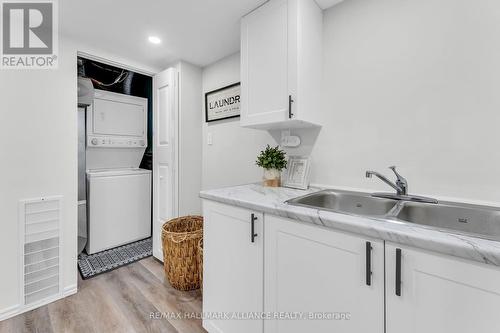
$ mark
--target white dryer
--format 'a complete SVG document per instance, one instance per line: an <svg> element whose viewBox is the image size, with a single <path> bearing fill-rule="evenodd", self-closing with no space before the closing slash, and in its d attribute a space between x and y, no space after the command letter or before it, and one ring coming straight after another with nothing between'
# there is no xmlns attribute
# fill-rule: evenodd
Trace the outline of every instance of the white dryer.
<svg viewBox="0 0 500 333"><path fill-rule="evenodd" d="M147 145L147 99L104 91L96 90L92 105L87 108L86 145L88 241L86 247L87 253L91 254L146 238L151 237L151 170L138 169Z"/></svg>

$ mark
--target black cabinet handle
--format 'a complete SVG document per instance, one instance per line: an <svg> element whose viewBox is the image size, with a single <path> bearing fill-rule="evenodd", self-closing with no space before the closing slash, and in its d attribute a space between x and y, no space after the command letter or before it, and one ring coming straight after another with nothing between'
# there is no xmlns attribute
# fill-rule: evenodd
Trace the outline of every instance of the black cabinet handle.
<svg viewBox="0 0 500 333"><path fill-rule="evenodd" d="M371 244L372 243L367 241L366 244L366 285L371 286L371 279L372 275L371 266L371 252L372 248Z"/></svg>
<svg viewBox="0 0 500 333"><path fill-rule="evenodd" d="M292 112L292 103L295 101L293 100L291 95L289 95L289 103L288 107L289 115L290 120L292 118L294 114Z"/></svg>
<svg viewBox="0 0 500 333"><path fill-rule="evenodd" d="M401 257L402 253L401 249L397 248L396 251L396 269L395 276L395 293L397 296L401 296Z"/></svg>
<svg viewBox="0 0 500 333"><path fill-rule="evenodd" d="M257 235L259 234L255 233L255 222L257 219L257 218L253 212L251 215L251 242L254 243L255 241L255 237L259 236Z"/></svg>

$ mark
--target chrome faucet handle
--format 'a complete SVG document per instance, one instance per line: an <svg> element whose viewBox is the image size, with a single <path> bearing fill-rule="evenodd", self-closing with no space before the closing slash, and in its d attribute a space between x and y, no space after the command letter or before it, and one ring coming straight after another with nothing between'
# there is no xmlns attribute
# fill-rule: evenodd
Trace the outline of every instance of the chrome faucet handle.
<svg viewBox="0 0 500 333"><path fill-rule="evenodd" d="M396 171L396 166L390 166L389 169L391 169L394 173L396 176L398 180L402 180L406 181L406 179Z"/></svg>
<svg viewBox="0 0 500 333"><path fill-rule="evenodd" d="M401 194L406 195L408 191L408 183L406 179L400 174L396 171L396 166L390 166L389 169L391 169L394 173L396 175L397 179L396 183L400 189L401 193Z"/></svg>

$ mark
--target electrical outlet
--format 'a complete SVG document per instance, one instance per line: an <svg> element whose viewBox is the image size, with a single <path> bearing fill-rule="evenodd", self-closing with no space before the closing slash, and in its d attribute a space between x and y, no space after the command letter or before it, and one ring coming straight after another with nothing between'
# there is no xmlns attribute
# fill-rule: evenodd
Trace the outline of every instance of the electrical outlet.
<svg viewBox="0 0 500 333"><path fill-rule="evenodd" d="M297 136L289 136L285 138L284 142L282 142L282 145L285 147L297 147L300 145L301 141L299 137Z"/></svg>
<svg viewBox="0 0 500 333"><path fill-rule="evenodd" d="M291 135L291 131L289 130L282 130L281 133L281 143L283 146L283 143L287 140L285 139Z"/></svg>
<svg viewBox="0 0 500 333"><path fill-rule="evenodd" d="M299 146L301 142L300 137L292 135L290 130L285 130L281 131L281 146L286 147L297 147Z"/></svg>

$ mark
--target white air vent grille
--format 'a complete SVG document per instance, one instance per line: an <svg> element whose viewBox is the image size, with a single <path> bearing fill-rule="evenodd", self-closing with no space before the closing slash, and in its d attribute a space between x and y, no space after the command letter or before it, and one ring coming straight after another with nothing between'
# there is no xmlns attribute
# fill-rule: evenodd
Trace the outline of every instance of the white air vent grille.
<svg viewBox="0 0 500 333"><path fill-rule="evenodd" d="M61 279L60 240L61 197L52 197L21 201L20 205L21 227L21 233L23 250L23 288L22 293L25 305L29 305L60 294Z"/></svg>

